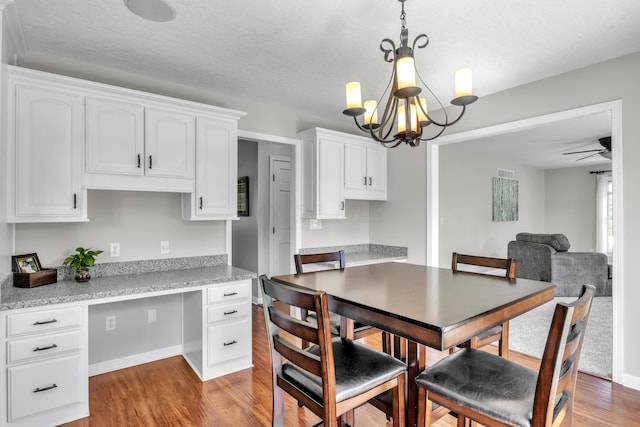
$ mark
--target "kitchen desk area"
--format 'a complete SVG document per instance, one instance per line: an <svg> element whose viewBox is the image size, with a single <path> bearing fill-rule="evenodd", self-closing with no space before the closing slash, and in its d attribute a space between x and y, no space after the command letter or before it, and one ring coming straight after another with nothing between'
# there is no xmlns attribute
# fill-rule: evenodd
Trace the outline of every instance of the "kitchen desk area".
<svg viewBox="0 0 640 427"><path fill-rule="evenodd" d="M113 303L143 303L148 299L173 295L180 301L181 341L178 350L202 381L252 367L251 334L251 280L256 274L226 264L226 255L218 256L96 265L93 278L88 283L79 283L60 272L58 283L28 289L14 287L10 278L2 284L0 290L0 326L3 332L2 366L0 372L0 384L7 384L0 391L1 418L0 426L37 426L54 425L89 416L88 391L90 340L89 320L93 310L98 311ZM131 340L143 340L141 336L131 336Z"/></svg>

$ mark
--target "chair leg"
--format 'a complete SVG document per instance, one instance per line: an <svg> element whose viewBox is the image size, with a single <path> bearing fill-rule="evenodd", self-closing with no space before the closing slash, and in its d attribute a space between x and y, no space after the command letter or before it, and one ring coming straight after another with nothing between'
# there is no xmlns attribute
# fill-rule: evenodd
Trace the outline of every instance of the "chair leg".
<svg viewBox="0 0 640 427"><path fill-rule="evenodd" d="M501 338L499 341L499 355L505 359L509 359L509 322L502 323L502 333Z"/></svg>
<svg viewBox="0 0 640 427"><path fill-rule="evenodd" d="M457 427L467 427L466 418L458 414L458 416Z"/></svg>

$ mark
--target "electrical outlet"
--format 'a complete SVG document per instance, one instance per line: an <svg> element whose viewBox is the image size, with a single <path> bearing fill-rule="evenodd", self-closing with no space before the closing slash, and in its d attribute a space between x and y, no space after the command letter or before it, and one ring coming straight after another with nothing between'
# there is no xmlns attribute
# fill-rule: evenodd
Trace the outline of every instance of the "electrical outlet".
<svg viewBox="0 0 640 427"><path fill-rule="evenodd" d="M157 320L157 313L156 309L149 309L148 312L148 323L155 323Z"/></svg>
<svg viewBox="0 0 640 427"><path fill-rule="evenodd" d="M107 316L106 319L106 331L111 331L116 329L116 317L114 316Z"/></svg>
<svg viewBox="0 0 640 427"><path fill-rule="evenodd" d="M120 255L120 244L118 243L110 243L110 257L119 257Z"/></svg>
<svg viewBox="0 0 640 427"><path fill-rule="evenodd" d="M160 253L163 254L169 254L169 241L161 241L160 244Z"/></svg>
<svg viewBox="0 0 640 427"><path fill-rule="evenodd" d="M320 219L310 219L310 230L318 230L322 229L322 223Z"/></svg>

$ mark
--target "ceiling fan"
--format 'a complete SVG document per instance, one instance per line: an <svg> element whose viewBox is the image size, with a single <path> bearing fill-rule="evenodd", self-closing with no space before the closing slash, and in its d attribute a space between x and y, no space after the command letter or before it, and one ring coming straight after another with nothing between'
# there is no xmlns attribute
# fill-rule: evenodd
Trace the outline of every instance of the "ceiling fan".
<svg viewBox="0 0 640 427"><path fill-rule="evenodd" d="M598 140L600 144L603 148L601 149L596 149L579 151L567 152L562 155L567 155L585 153L594 153L580 158L575 161L580 161L599 154L603 157L610 159L612 158L611 147L611 137L610 136L606 137L600 138Z"/></svg>

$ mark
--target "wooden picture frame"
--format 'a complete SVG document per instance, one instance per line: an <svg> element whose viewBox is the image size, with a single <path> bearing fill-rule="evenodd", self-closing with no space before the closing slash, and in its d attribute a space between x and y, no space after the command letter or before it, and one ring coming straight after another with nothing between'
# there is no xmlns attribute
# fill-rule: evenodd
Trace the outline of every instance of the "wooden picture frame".
<svg viewBox="0 0 640 427"><path fill-rule="evenodd" d="M12 271L20 273L35 273L41 271L42 267L38 257L36 253L29 253L31 254L16 255L12 257Z"/></svg>
<svg viewBox="0 0 640 427"><path fill-rule="evenodd" d="M240 217L246 217L250 216L250 204L249 200L250 195L249 188L249 176L238 177L237 186L237 215Z"/></svg>

